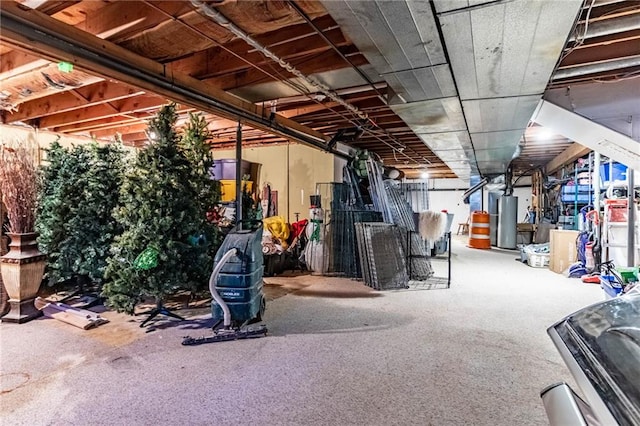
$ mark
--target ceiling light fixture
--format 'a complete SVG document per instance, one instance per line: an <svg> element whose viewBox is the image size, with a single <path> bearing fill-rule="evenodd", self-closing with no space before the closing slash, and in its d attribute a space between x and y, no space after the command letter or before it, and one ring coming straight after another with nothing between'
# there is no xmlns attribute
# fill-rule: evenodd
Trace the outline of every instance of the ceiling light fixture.
<svg viewBox="0 0 640 426"><path fill-rule="evenodd" d="M552 139L555 134L553 131L547 128L543 128L542 130L537 133L536 138L539 140L547 140Z"/></svg>
<svg viewBox="0 0 640 426"><path fill-rule="evenodd" d="M423 171L421 174L421 178L424 179L428 179L429 177L429 173L427 171Z"/></svg>

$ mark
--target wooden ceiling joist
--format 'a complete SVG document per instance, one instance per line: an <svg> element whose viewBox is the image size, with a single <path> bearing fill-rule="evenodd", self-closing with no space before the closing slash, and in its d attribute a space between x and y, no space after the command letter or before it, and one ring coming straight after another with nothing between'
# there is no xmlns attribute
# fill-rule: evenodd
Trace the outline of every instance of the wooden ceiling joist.
<svg viewBox="0 0 640 426"><path fill-rule="evenodd" d="M33 10L24 10L14 3L6 3L0 11L3 22L3 30L0 36L1 41L17 48L53 60L62 60L70 62L79 68L124 82L135 87L164 96L177 102L233 120L240 120L256 128L320 148L325 149L328 137L308 127L278 115L270 117L270 111L226 93L190 76L178 73L167 74L164 65L139 55ZM53 123L55 119L44 117ZM79 116L78 120L85 120Z"/></svg>
<svg viewBox="0 0 640 426"><path fill-rule="evenodd" d="M18 111L5 114L5 121L9 123L29 120L34 118L63 113L77 109L90 107L108 102L112 102L141 95L145 92L124 84L103 81L95 84L75 89L75 94L70 91L49 96L32 101L20 104Z"/></svg>
<svg viewBox="0 0 640 426"><path fill-rule="evenodd" d="M165 100L157 96L151 95L146 95L129 98L126 98L119 101L114 101L111 105L103 103L87 108L77 109L67 112L60 113L42 117L38 123L41 128L55 131L59 127L72 125L89 122L94 120L138 113L148 111L156 111L158 107L164 104Z"/></svg>
<svg viewBox="0 0 640 426"><path fill-rule="evenodd" d="M548 173L552 173L557 170L564 165L572 162L581 157L582 157L590 152L590 149L578 143L574 143L567 148L567 149L547 163L544 170Z"/></svg>
<svg viewBox="0 0 640 426"><path fill-rule="evenodd" d="M237 72L251 68L253 64L260 66L264 66L270 62L262 53L256 51L243 41L239 40L225 45L224 49L218 46L196 52L188 57L167 63L172 70L191 74L200 78L211 78L233 72ZM294 42L283 44L277 44L269 49L274 53L287 61L291 61L301 57L317 54L328 51L332 48L318 36L313 35L306 26L297 26L294 30L278 32L274 35L271 34L255 38L266 46L273 45L275 41L290 38L295 38ZM336 46L345 46L349 44L339 29L335 28L324 33ZM300 35L306 35L302 39Z"/></svg>

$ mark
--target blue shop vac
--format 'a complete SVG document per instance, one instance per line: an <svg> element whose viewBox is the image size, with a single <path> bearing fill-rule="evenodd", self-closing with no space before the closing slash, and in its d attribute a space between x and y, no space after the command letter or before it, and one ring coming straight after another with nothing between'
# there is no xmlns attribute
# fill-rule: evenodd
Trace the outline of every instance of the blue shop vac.
<svg viewBox="0 0 640 426"><path fill-rule="evenodd" d="M211 303L212 317L215 323L212 328L214 335L197 338L185 337L182 342L183 345L193 345L243 339L264 337L267 333L267 325L249 326L256 323L261 322L266 308L266 303L263 290L263 266L262 237L263 225L261 220L245 220L231 230L225 238L214 259L214 267L209 280L209 288L213 299Z"/></svg>

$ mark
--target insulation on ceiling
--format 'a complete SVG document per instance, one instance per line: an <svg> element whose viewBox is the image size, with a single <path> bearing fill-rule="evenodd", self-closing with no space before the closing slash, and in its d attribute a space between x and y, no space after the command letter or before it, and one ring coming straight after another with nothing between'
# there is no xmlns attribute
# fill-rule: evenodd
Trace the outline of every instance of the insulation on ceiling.
<svg viewBox="0 0 640 426"><path fill-rule="evenodd" d="M298 13L285 1L263 1L243 0L239 1L226 2L217 8L229 20L251 35L263 34L290 25L305 22ZM318 1L296 1L296 4L312 19L327 14L326 10Z"/></svg>

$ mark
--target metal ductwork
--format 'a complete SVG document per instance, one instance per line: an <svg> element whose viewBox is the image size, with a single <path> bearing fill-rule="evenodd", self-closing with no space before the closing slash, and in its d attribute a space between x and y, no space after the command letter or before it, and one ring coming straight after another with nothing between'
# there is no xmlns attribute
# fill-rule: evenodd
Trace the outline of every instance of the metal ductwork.
<svg viewBox="0 0 640 426"><path fill-rule="evenodd" d="M472 176L503 174L517 152L521 137L544 91L582 4L582 0L550 1L498 1L464 2L415 0L410 2L388 1L324 0L323 4L342 29L387 83L392 93L389 102L390 107L459 178L469 181ZM523 50L522 46L545 46Z"/></svg>
<svg viewBox="0 0 640 426"><path fill-rule="evenodd" d="M554 74L552 78L553 81L563 79L604 72L638 66L640 66L640 54L628 57L595 63L587 65L561 69Z"/></svg>
<svg viewBox="0 0 640 426"><path fill-rule="evenodd" d="M460 178L468 180L472 174L478 174L473 156L473 148L467 129L461 104L457 94L454 79L442 44L432 3L424 0L405 2L373 1L337 1L330 0L321 2L351 41L356 45L376 71L386 82L389 88L389 106L425 144Z"/></svg>
<svg viewBox="0 0 640 426"><path fill-rule="evenodd" d="M633 14L618 18L595 22L588 24L586 34L582 35L584 32L584 24L579 25L576 29L577 36L573 36L568 40L570 42L615 34L623 32L632 31L640 29L640 16L637 14Z"/></svg>
<svg viewBox="0 0 640 426"><path fill-rule="evenodd" d="M269 49L261 44L248 34L236 25L230 21L221 13L214 8L208 6L205 2L197 0L191 0L191 4L202 14L211 19L253 47L268 58L273 60L281 67L297 77L302 79L307 83L326 96L363 120L369 120L368 115L340 97L329 87L315 79L302 73L292 65L278 56Z"/></svg>
<svg viewBox="0 0 640 426"><path fill-rule="evenodd" d="M301 80L303 86L312 88L308 93L300 92L309 95L316 93L320 93L343 107L357 118L359 122L351 121L364 129L370 134L393 150L394 154L398 154L413 162L420 163L406 154L404 145L396 140L387 132L370 119L367 113L361 110L356 106L339 96L337 92L311 75L306 75L259 42L228 19L216 9L199 0L191 0L191 4L203 15L225 28L254 48L266 57L274 61L281 67ZM378 91L374 82L368 78L363 70L356 68L356 72L362 80L367 82L374 90ZM305 19L315 28L310 20L298 6L293 6L301 16ZM375 132L368 128L380 128L386 135L381 137ZM350 60L334 47L347 62L351 64ZM330 44L322 32L318 33ZM352 65L352 69L356 67Z"/></svg>
<svg viewBox="0 0 640 426"><path fill-rule="evenodd" d="M634 170L640 170L640 143L631 138L566 109L558 106L548 101L542 100L531 119L544 127L552 128L555 133L560 134L583 145L588 148L623 164Z"/></svg>
<svg viewBox="0 0 640 426"><path fill-rule="evenodd" d="M489 183L489 179L488 177L484 177L483 179L478 182L478 183L466 190L463 194L463 199L466 203L470 196L482 188Z"/></svg>

